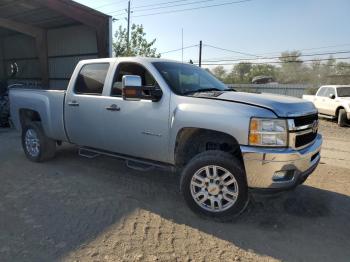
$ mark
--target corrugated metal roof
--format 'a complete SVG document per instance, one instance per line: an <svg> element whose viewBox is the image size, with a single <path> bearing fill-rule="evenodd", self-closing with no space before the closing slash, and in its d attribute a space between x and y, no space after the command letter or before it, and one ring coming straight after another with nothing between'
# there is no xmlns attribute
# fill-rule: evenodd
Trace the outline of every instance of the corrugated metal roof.
<svg viewBox="0 0 350 262"><path fill-rule="evenodd" d="M98 11L85 6L70 0L46 0L48 4L44 4L40 1L36 0L0 0L0 17L12 20L18 22L28 24L47 29L66 26L68 25L79 24L79 22L71 18L72 16L65 15L54 10L48 7L52 2L53 6L55 1L73 7L75 7L97 17L103 17L108 18L109 16ZM0 30L0 35L10 34L12 31L2 28Z"/></svg>

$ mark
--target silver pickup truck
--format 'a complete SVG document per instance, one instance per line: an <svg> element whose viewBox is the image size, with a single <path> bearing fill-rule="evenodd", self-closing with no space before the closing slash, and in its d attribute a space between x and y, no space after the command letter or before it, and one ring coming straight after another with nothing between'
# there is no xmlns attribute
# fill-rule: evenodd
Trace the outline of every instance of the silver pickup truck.
<svg viewBox="0 0 350 262"><path fill-rule="evenodd" d="M157 166L181 172L180 189L186 202L193 211L199 214L221 220L227 220L241 213L247 205L249 199L248 188L271 191L290 189L304 182L317 166L320 160L322 137L318 132L318 112L312 103L304 100L276 95L241 93L228 88L206 71L193 65L160 59L142 58L112 58L84 61L79 62L71 78L67 91L10 89L10 95L12 120L17 129L22 131L22 143L25 154L31 161L40 162L54 157L56 148L62 141L78 145L82 155L93 157L100 153L127 160L128 166L141 168Z"/></svg>

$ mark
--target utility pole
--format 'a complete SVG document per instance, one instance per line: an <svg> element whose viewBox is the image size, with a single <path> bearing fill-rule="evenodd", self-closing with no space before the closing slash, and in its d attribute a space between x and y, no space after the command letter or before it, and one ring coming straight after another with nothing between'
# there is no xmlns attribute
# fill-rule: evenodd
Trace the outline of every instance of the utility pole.
<svg viewBox="0 0 350 262"><path fill-rule="evenodd" d="M131 14L130 5L130 0L128 2L128 8L127 13L128 11L127 26L127 50L129 50L130 36L130 12Z"/></svg>
<svg viewBox="0 0 350 262"><path fill-rule="evenodd" d="M199 46L199 67L201 67L202 63L202 41L201 39Z"/></svg>

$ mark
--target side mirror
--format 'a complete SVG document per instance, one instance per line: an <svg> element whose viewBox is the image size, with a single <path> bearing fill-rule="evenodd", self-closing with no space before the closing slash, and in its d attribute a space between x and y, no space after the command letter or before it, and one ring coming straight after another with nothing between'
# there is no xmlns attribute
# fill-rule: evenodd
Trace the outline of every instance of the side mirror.
<svg viewBox="0 0 350 262"><path fill-rule="evenodd" d="M142 80L140 76L132 75L124 75L122 79L122 96L124 100L137 101L141 100L142 96Z"/></svg>
<svg viewBox="0 0 350 262"><path fill-rule="evenodd" d="M335 99L335 95L334 94L330 94L329 97L331 99Z"/></svg>

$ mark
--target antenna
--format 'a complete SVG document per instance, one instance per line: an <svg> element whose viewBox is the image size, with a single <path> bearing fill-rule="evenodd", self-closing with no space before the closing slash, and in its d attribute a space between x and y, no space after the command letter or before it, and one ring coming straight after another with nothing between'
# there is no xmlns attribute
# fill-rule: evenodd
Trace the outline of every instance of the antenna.
<svg viewBox="0 0 350 262"><path fill-rule="evenodd" d="M182 64L184 60L184 40L183 27L182 29Z"/></svg>

